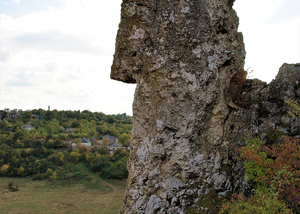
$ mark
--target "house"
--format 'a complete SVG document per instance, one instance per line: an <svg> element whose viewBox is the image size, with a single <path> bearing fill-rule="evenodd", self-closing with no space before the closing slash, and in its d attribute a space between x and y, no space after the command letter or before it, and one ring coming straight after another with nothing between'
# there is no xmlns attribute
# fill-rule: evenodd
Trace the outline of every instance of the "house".
<svg viewBox="0 0 300 214"><path fill-rule="evenodd" d="M86 138L82 138L81 145L84 146L91 146L91 141L87 140Z"/></svg>
<svg viewBox="0 0 300 214"><path fill-rule="evenodd" d="M110 142L113 143L118 143L118 138L114 136L111 136L107 134L107 135L102 136L102 139L106 139L104 138L109 139Z"/></svg>
<svg viewBox="0 0 300 214"><path fill-rule="evenodd" d="M10 118L17 117L17 118L21 115L16 112L11 112L13 113L8 114L6 117L10 119Z"/></svg>
<svg viewBox="0 0 300 214"><path fill-rule="evenodd" d="M91 145L91 141L87 140L86 138L82 138L81 142L81 146L88 147L92 146ZM76 149L77 145L76 143L71 143L71 147L73 148L70 148L74 151Z"/></svg>
<svg viewBox="0 0 300 214"><path fill-rule="evenodd" d="M123 147L122 146L122 145L118 143L114 142L112 144L111 142L108 146L108 149L110 153L110 154L114 153L115 150Z"/></svg>
<svg viewBox="0 0 300 214"><path fill-rule="evenodd" d="M112 154L114 153L116 149L122 148L122 145L118 143L111 143L110 145L109 143L108 149L111 155Z"/></svg>
<svg viewBox="0 0 300 214"><path fill-rule="evenodd" d="M30 125L24 125L20 127L22 128L20 129L31 131L29 130L33 129L35 128Z"/></svg>
<svg viewBox="0 0 300 214"><path fill-rule="evenodd" d="M114 150L118 148L122 148L122 145L118 143L114 142L110 144L109 143L108 147L113 149Z"/></svg>

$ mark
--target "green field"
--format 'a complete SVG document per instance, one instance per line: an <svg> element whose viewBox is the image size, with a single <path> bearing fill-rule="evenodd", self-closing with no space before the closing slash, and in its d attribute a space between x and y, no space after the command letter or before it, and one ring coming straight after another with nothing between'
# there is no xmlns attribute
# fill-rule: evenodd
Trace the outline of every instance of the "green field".
<svg viewBox="0 0 300 214"><path fill-rule="evenodd" d="M51 183L47 181L33 181L29 178L10 178L0 177L0 212L7 214L40 214L44 213L47 214L82 213L113 214L117 213L122 203L122 200L126 184L126 180L103 180L94 174L88 173L90 174L85 183L71 181L67 183L55 182ZM13 186L18 186L19 191L13 192L7 191L10 180L14 182Z"/></svg>

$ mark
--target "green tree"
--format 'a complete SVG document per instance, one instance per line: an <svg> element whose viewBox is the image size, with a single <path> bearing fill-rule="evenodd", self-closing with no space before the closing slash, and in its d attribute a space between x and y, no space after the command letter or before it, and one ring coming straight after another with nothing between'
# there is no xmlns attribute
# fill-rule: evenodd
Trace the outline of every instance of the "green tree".
<svg viewBox="0 0 300 214"><path fill-rule="evenodd" d="M22 175L24 171L24 169L21 165L18 171L18 174L22 176Z"/></svg>
<svg viewBox="0 0 300 214"><path fill-rule="evenodd" d="M0 169L1 174L2 174L6 175L8 171L9 165L10 164L4 164Z"/></svg>
<svg viewBox="0 0 300 214"><path fill-rule="evenodd" d="M120 143L124 146L129 146L131 135L126 133L124 133L119 136L119 141L118 142Z"/></svg>
<svg viewBox="0 0 300 214"><path fill-rule="evenodd" d="M79 158L80 155L78 151L72 151L69 156L71 160L71 162L75 163L76 164L78 162Z"/></svg>
<svg viewBox="0 0 300 214"><path fill-rule="evenodd" d="M18 130L18 131L14 133L13 139L14 141L21 140L25 139L26 136L24 132L20 130Z"/></svg>
<svg viewBox="0 0 300 214"><path fill-rule="evenodd" d="M116 120L114 115L108 115L107 117L107 121L110 125L111 124L115 123Z"/></svg>
<svg viewBox="0 0 300 214"><path fill-rule="evenodd" d="M72 121L71 128L80 128L81 125L79 121L75 120L73 123Z"/></svg>
<svg viewBox="0 0 300 214"><path fill-rule="evenodd" d="M56 181L57 179L57 173L54 171L53 173L49 178L50 181Z"/></svg>
<svg viewBox="0 0 300 214"><path fill-rule="evenodd" d="M61 152L59 152L57 153L55 158L58 165L62 165L64 162L64 154Z"/></svg>
<svg viewBox="0 0 300 214"><path fill-rule="evenodd" d="M22 116L25 121L27 121L31 119L31 112L30 111L26 111L23 115L24 116Z"/></svg>
<svg viewBox="0 0 300 214"><path fill-rule="evenodd" d="M21 121L17 121L13 126L13 130L16 131L21 129L21 127L24 123Z"/></svg>
<svg viewBox="0 0 300 214"><path fill-rule="evenodd" d="M47 177L51 177L49 176L53 175L53 170L50 168L48 168L46 173Z"/></svg>

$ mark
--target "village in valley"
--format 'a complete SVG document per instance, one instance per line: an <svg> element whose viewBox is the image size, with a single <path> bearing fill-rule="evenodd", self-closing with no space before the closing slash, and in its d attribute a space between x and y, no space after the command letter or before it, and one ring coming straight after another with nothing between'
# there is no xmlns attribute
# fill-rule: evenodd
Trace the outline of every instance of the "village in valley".
<svg viewBox="0 0 300 214"><path fill-rule="evenodd" d="M89 147L106 146L111 154L112 153L117 149L122 148L129 150L130 148L128 144L129 142L125 145L123 146L122 144L118 143L118 137L107 134L106 134L101 137L101 140L96 139L98 138L92 137L88 139L82 136L81 141L77 139L69 139L62 143L69 145L67 146L73 150L76 150L76 146L79 144L84 147ZM20 110L14 109L15 110L4 109L4 110L0 116L0 121L4 117L8 119L17 118L21 117L23 110L19 109ZM23 130L24 130L28 131L36 129L31 125L33 123L29 120L28 123L19 127ZM59 129L67 133L76 132L78 128L66 128L62 126L59 126ZM43 120L44 116L44 115L31 114L31 118L35 118L41 120L39 121ZM4 131L12 131L14 130L10 127L6 127ZM50 111L50 106L48 106L48 111Z"/></svg>
<svg viewBox="0 0 300 214"><path fill-rule="evenodd" d="M65 179L65 171L72 170L72 168L79 164L83 164L92 171L102 176L102 177L120 179L127 178L128 173L127 168L127 159L129 155L132 124L132 117L125 114L107 115L101 112L79 111L59 111L55 109L51 111L49 106L47 111L42 109L27 110L9 109L0 110L0 176L17 177L33 176L33 179L44 179L61 180Z"/></svg>

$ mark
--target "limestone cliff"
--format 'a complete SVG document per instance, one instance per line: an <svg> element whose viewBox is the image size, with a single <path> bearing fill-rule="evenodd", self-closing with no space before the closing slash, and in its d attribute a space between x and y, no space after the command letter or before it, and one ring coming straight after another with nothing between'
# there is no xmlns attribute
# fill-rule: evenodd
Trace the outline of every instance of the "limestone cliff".
<svg viewBox="0 0 300 214"><path fill-rule="evenodd" d="M268 124L262 118L271 116L277 120L277 115L284 107L284 100L291 96L299 96L293 88L297 79L299 88L299 75L294 71L297 65L285 65L284 69L293 70L290 74L286 72L279 73L275 81L268 85L257 80L243 81L243 69L245 54L242 34L237 32L238 18L232 7L234 0L123 0L119 29L116 41L116 48L111 73L111 78L128 83L137 83L132 111L134 117L131 143L131 152L128 163L129 176L123 206L119 213L183 213L186 206L194 204L198 197L210 188L221 194L238 189L241 190L247 187L243 177L242 165L233 161L235 147L241 146L246 135L258 133ZM283 116L280 121L290 124L289 118ZM286 78L292 86L286 86ZM299 126L292 129L299 132Z"/></svg>

